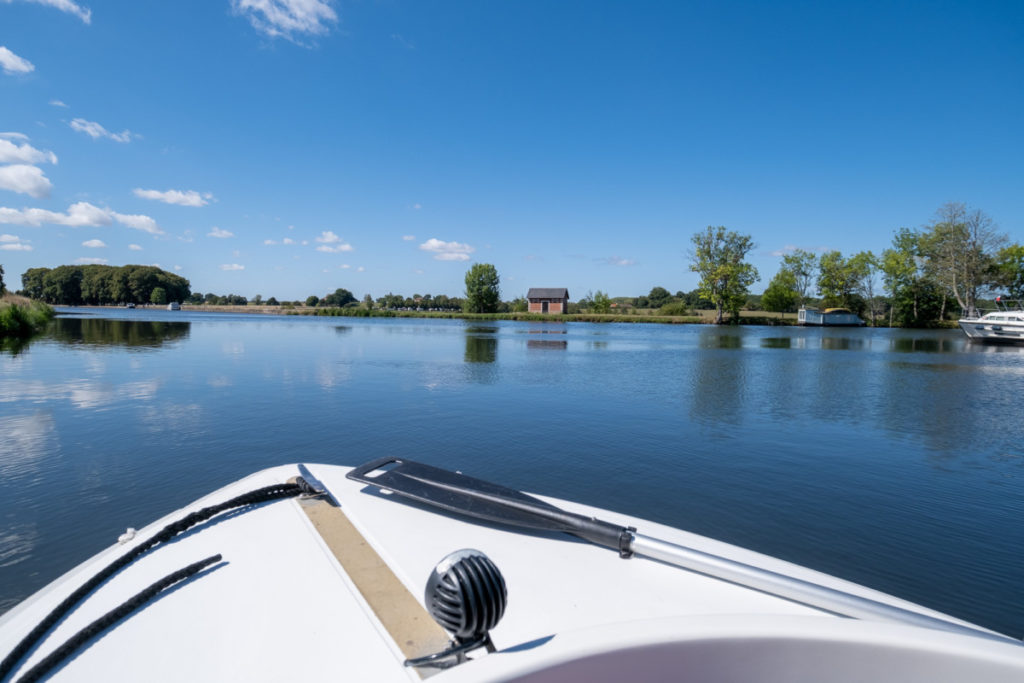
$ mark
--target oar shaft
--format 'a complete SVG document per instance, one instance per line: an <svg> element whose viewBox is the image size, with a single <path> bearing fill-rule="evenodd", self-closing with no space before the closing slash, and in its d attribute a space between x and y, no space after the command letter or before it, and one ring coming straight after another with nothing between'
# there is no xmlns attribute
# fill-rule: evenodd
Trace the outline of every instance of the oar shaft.
<svg viewBox="0 0 1024 683"><path fill-rule="evenodd" d="M638 555L701 573L842 616L871 620L880 620L942 630L1000 641L1021 644L1017 640L1004 635L948 621L825 586L639 534L634 534L630 548Z"/></svg>

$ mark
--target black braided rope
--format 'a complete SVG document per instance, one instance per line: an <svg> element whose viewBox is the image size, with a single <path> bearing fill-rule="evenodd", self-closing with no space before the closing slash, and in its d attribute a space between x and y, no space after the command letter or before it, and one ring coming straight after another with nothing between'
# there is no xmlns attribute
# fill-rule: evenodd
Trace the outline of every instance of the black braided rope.
<svg viewBox="0 0 1024 683"><path fill-rule="evenodd" d="M169 524L156 534L110 564L95 575L52 610L0 663L0 681L5 680L17 664L45 634L49 632L68 612L86 596L116 573L155 546L168 541L189 528L206 520L221 512L235 508L297 496L303 493L310 494L319 493L299 476L295 483L276 484L245 493L220 504L203 508Z"/></svg>
<svg viewBox="0 0 1024 683"><path fill-rule="evenodd" d="M188 566L164 577L79 631L34 666L19 679L17 683L35 683L66 659L84 644L107 629L143 606L167 588L196 574L208 566L221 561L222 556L218 554Z"/></svg>

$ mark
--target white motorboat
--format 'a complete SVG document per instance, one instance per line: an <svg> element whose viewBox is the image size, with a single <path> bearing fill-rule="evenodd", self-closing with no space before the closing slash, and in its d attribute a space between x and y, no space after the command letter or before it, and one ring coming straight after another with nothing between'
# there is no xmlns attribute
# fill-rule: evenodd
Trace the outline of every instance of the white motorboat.
<svg viewBox="0 0 1024 683"><path fill-rule="evenodd" d="M968 336L972 340L986 342L1024 342L1024 306L1020 300L1008 300L998 296L995 301L998 309L982 314L977 311L962 318L958 322L960 327Z"/></svg>
<svg viewBox="0 0 1024 683"><path fill-rule="evenodd" d="M354 469L322 465L288 465L261 471L227 486L137 532L129 530L119 540L0 617L0 680L107 681L279 681L310 677L351 681L414 681L433 676L440 683L511 681L694 681L707 682L1024 681L1024 646L1021 642L900 599L796 565L684 531L561 500L540 499L459 474L400 459L384 459Z"/></svg>

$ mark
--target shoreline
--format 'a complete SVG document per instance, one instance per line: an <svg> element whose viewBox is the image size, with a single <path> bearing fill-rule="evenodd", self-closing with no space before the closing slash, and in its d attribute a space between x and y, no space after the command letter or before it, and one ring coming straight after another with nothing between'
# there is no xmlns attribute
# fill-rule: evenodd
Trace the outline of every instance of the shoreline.
<svg viewBox="0 0 1024 683"><path fill-rule="evenodd" d="M697 311L698 315L690 316L664 316L655 314L591 313L565 314L511 313L467 313L460 311L415 311L345 308L250 305L204 305L182 304L181 311L228 314L365 318L411 318L458 319L484 321L501 321L570 323L575 322L598 323L642 323L675 325L682 324L713 325L714 311ZM735 324L743 326L798 326L795 312L782 314L762 311L741 311L739 321ZM123 306L104 306L82 305L66 307L96 310L124 310ZM912 329L956 329L957 321L945 321L933 327ZM164 306L141 306L137 310L167 310ZM863 327L890 328L887 323L873 326L867 324ZM734 324L727 321L721 324L727 326Z"/></svg>

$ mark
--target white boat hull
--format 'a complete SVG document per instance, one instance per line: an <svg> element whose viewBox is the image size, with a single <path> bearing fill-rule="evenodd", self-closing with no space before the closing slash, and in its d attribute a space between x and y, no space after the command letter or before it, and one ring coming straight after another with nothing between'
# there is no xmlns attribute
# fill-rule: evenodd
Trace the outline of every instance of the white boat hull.
<svg viewBox="0 0 1024 683"><path fill-rule="evenodd" d="M1024 323L1018 323L987 320L983 319L962 319L958 321L960 327L971 340L985 342L1008 343L1015 343L1024 342Z"/></svg>
<svg viewBox="0 0 1024 683"><path fill-rule="evenodd" d="M354 528L422 608L424 585L436 562L453 550L470 547L486 552L504 573L510 599L504 618L491 633L497 650L435 675L437 681L736 681L1024 681L1024 645L898 624L845 617L645 558L619 559L615 553L561 534L521 533L438 513L346 480L347 467L309 465L309 471L324 484ZM146 553L87 597L17 668L13 681L72 634L165 574L219 552L224 561L171 590L103 633L53 673L51 680L282 681L309 675L355 681L418 681L424 673L403 666L403 643L397 643L388 617L375 613L375 599L339 558L337 545L316 527L300 501L289 499L221 515ZM228 486L143 529L127 545L113 545L60 578L0 618L0 657L10 651L52 608L101 568L184 513L296 476L300 468L290 465L262 471ZM960 624L956 619L840 579L677 529L563 501L545 499L570 511L614 520L670 542Z"/></svg>

